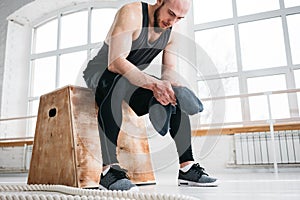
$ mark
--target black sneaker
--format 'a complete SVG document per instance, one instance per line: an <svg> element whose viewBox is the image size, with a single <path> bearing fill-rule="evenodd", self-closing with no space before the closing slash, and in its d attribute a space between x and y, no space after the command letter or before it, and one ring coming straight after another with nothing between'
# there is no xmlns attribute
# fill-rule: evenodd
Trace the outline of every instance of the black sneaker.
<svg viewBox="0 0 300 200"><path fill-rule="evenodd" d="M104 177L102 173L101 176L99 188L99 189L112 190L124 190L135 191L139 191L139 188L129 180L129 178L127 175L125 170L120 168L118 165L112 165L109 170Z"/></svg>
<svg viewBox="0 0 300 200"><path fill-rule="evenodd" d="M204 172L204 168L200 167L201 166L197 163L198 164L193 164L193 166L186 172L181 172L183 171L179 170L179 177L178 179L179 185L200 186L201 187L213 187L218 186L219 182L216 178L209 177L207 173Z"/></svg>

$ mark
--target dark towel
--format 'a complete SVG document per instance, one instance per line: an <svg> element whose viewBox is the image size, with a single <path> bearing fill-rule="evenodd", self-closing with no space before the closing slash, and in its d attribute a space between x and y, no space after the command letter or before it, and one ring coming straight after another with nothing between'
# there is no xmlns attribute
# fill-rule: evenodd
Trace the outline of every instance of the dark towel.
<svg viewBox="0 0 300 200"><path fill-rule="evenodd" d="M181 110L182 111L189 115L193 115L203 111L203 105L202 103L194 93L194 92L186 87L173 87L177 101Z"/></svg>
<svg viewBox="0 0 300 200"><path fill-rule="evenodd" d="M170 122L171 114L175 114L176 112L176 107L170 104L165 106L164 106L157 101L155 97L152 97L149 103L149 117L152 124L154 128L157 132L163 136L168 132L170 127L169 122Z"/></svg>
<svg viewBox="0 0 300 200"><path fill-rule="evenodd" d="M164 106L157 101L155 97L154 97L150 100L149 105L149 117L152 124L154 128L157 132L163 136L169 131L170 125L170 121L171 115L176 113L176 107L170 104L165 106ZM193 115L203 111L203 105L202 103L192 91L186 87L173 87L175 94L177 102L177 104L181 111L182 111L189 115Z"/></svg>

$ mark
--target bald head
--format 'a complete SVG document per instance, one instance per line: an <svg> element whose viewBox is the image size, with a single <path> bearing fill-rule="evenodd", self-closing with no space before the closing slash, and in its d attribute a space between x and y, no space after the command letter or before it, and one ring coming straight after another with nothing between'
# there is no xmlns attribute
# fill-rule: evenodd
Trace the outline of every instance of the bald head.
<svg viewBox="0 0 300 200"><path fill-rule="evenodd" d="M178 21L186 16L189 10L191 4L191 0L157 0L157 3L152 7L154 11L153 10L154 20L154 27L155 32L161 32L169 28L174 25Z"/></svg>
<svg viewBox="0 0 300 200"><path fill-rule="evenodd" d="M169 4L173 6L175 6L173 7L180 10L184 13L187 13L191 5L191 0L162 0L166 3L164 4Z"/></svg>

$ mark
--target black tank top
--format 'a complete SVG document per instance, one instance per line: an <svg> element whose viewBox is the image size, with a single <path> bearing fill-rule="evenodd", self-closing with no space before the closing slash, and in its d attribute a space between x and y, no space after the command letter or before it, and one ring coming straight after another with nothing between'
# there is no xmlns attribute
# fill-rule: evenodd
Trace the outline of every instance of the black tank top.
<svg viewBox="0 0 300 200"><path fill-rule="evenodd" d="M129 54L126 59L129 61L141 70L143 70L148 67L148 66L152 61L166 46L169 40L170 35L171 31L171 27L162 33L158 39L152 42L148 42L148 26L149 22L148 9L148 4L143 2L142 3L142 12L143 16L142 29L140 34L138 38L132 42L131 50ZM99 80L102 74L108 65L108 52L109 46L104 42L103 46L99 51L97 55L91 60L89 62L84 72L84 78L89 88L96 88Z"/></svg>

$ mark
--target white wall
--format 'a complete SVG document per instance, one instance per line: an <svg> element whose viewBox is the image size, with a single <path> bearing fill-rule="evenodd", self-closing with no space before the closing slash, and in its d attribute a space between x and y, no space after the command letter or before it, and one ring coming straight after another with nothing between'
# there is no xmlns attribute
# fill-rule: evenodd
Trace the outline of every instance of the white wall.
<svg viewBox="0 0 300 200"><path fill-rule="evenodd" d="M7 41L6 45L3 84L2 94L1 115L2 118L8 118L15 117L26 116L27 108L28 85L29 75L29 52L31 40L31 27L26 25L22 26L13 22L9 22L8 26L7 37ZM0 123L0 137L24 137L26 130L26 120L21 120L12 122L10 121Z"/></svg>
<svg viewBox="0 0 300 200"><path fill-rule="evenodd" d="M4 67L4 63L6 47L7 32L8 22L6 18L13 12L29 2L33 1L31 0L1 0L0 3L0 105L1 103L1 97L3 93L2 89L3 87L2 82L3 84ZM0 110L1 112L1 108L0 106Z"/></svg>

